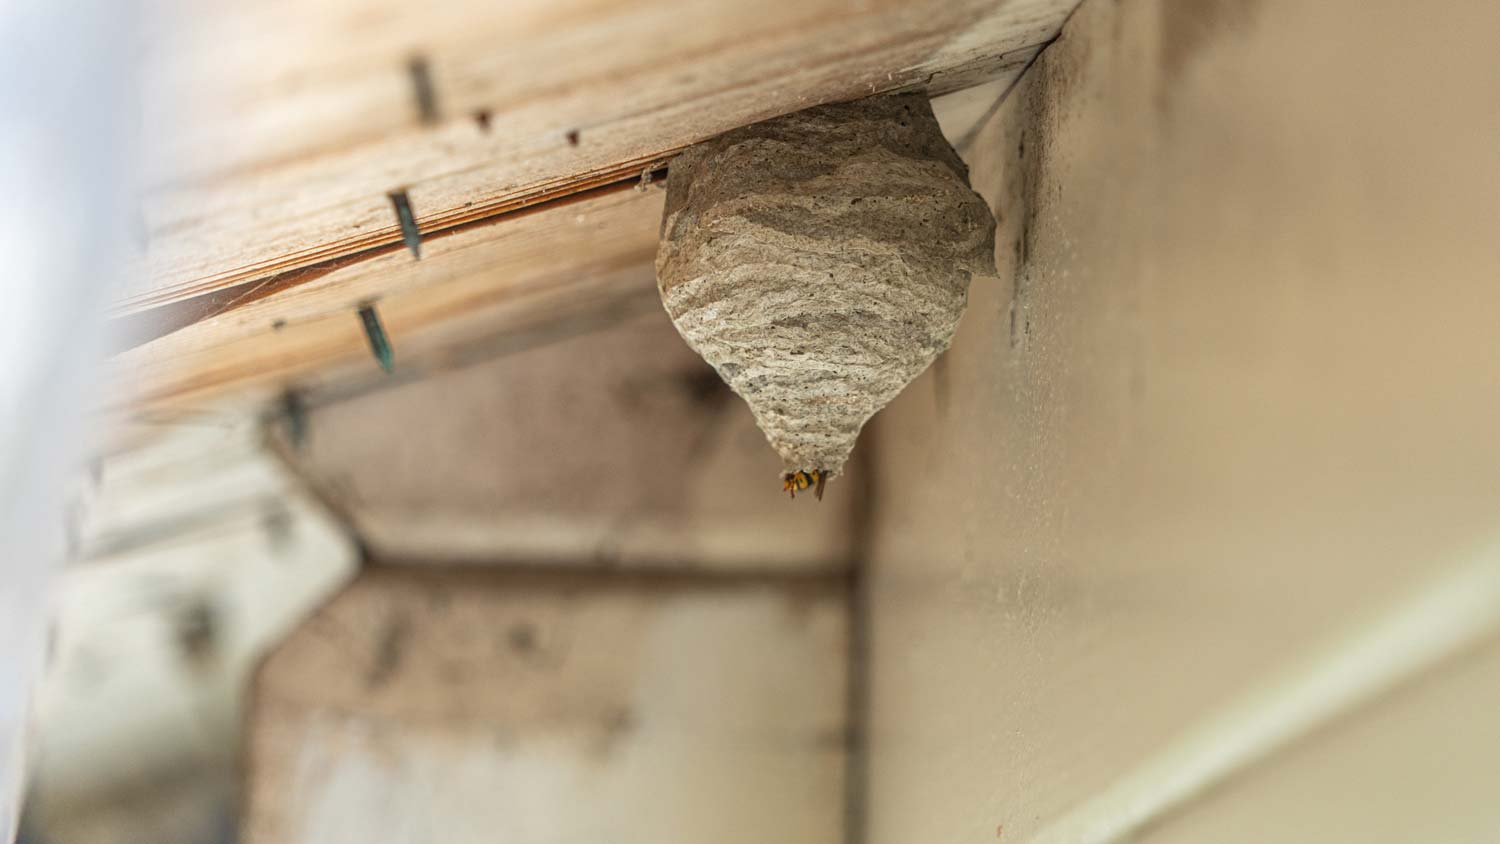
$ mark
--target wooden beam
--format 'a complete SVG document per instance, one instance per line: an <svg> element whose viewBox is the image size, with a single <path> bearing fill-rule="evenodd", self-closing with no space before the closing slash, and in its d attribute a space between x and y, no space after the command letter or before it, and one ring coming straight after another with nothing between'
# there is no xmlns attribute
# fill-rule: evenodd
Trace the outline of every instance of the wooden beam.
<svg viewBox="0 0 1500 844"><path fill-rule="evenodd" d="M442 9L391 0L319 3L316 10L285 0L206 5L178 0L158 0L155 11L174 23L148 45L146 123L155 130L142 201L147 244L132 283L113 308L118 317L307 271L401 242L388 192L404 189L423 233L446 230L636 175L687 144L730 128L822 102L914 87L938 93L1017 73L1059 28L1072 0L927 0L923 2L812 0L605 3L595 0L444 4Z"/></svg>
<svg viewBox="0 0 1500 844"><path fill-rule="evenodd" d="M632 181L598 187L424 235L422 260L416 260L399 239L300 269L263 277L116 320L130 348L114 357L105 408L155 415L220 409L237 412L262 408L284 390L357 392L391 381L373 364L355 312L362 304L374 302L397 350L397 382L534 342L552 333L611 323L615 316L656 309L653 268L663 177L658 171L651 187ZM933 105L951 138L960 138L991 108L1005 88L995 83L938 98Z"/></svg>
<svg viewBox="0 0 1500 844"><path fill-rule="evenodd" d="M363 303L374 303L395 349L396 379L416 377L463 361L466 347L490 341L498 335L541 330L560 321L620 308L656 307L652 264L663 191L627 188L606 191L486 226L458 230L428 242L420 262L403 249L385 249L330 268L266 296L252 284L223 312L113 357L104 409L146 415L216 412L236 413L263 407L286 389L315 390L338 384L346 390L376 381L389 381L370 353L356 309Z"/></svg>

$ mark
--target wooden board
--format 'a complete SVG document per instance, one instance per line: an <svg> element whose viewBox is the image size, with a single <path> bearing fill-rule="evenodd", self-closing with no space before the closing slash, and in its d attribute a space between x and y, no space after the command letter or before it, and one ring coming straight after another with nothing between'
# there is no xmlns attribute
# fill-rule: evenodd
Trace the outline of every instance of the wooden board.
<svg viewBox="0 0 1500 844"><path fill-rule="evenodd" d="M632 308L641 308L641 291L654 289L653 257L663 192L624 187L509 218L493 225L473 227L427 242L420 262L398 246L276 289L245 287L225 311L113 357L104 406L137 414L236 413L265 406L287 387L309 390L336 383L351 389L390 381L373 358L356 311L361 303L374 302L395 351L395 380L416 378L463 359L465 344L541 330L565 320L606 313L633 296Z"/></svg>
<svg viewBox="0 0 1500 844"><path fill-rule="evenodd" d="M255 683L247 741L247 801L240 838L250 844L381 842L686 842L836 844L841 840L846 632L841 585L671 578L539 577L503 573L370 569L272 654Z"/></svg>
<svg viewBox="0 0 1500 844"><path fill-rule="evenodd" d="M232 415L267 407L285 390L358 392L383 384L403 382L511 349L660 308L654 301L654 260L662 198L659 180L646 187L628 183L593 189L425 238L420 261L397 241L320 266L256 280L126 318L139 344L114 356L102 406L156 419L209 412ZM1004 84L994 83L943 96L933 103L945 130L957 143L1004 94ZM396 372L390 378L379 371L361 329L357 308L373 301L395 348Z"/></svg>
<svg viewBox="0 0 1500 844"><path fill-rule="evenodd" d="M740 125L822 102L914 87L938 93L1017 73L1061 25L1071 0L874 0L857 4L839 0L738 0L622 2L603 0L447 3L262 0L229 4L160 0L151 6L159 24L145 47L147 151L141 187L145 249L133 282L114 305L117 316L140 312L391 246L400 240L389 191L406 190L422 232L434 233L636 175L684 145ZM412 59L426 67L424 84L414 80ZM430 90L429 107L420 106L419 87Z"/></svg>

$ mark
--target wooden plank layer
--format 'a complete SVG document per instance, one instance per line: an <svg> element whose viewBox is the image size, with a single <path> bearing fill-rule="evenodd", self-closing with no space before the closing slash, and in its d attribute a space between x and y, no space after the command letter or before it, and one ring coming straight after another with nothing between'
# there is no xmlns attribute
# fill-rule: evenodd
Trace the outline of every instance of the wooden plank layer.
<svg viewBox="0 0 1500 844"><path fill-rule="evenodd" d="M613 311L655 307L653 261L663 192L625 187L507 219L501 224L460 230L427 243L420 262L403 249L382 250L261 298L253 286L241 293L242 304L113 357L104 408L148 415L212 412L231 414L262 407L285 389L315 390L335 384L349 391L377 382L413 378L484 353L486 342L525 342L528 333L563 330L569 320L606 320ZM395 376L382 374L372 356L355 310L364 303L374 303L395 349Z"/></svg>
<svg viewBox="0 0 1500 844"><path fill-rule="evenodd" d="M841 0L712 0L684 5L673 0L411 4L389 0L308 4L276 0L210 6L178 0L160 0L153 9L171 23L147 43L145 123L151 130L142 199L146 246L132 284L115 304L116 315L134 313L387 247L400 239L388 192L406 189L423 232L446 229L633 176L687 144L733 127L826 101L914 87L940 92L1018 73L1057 29L1072 3L1065 0L952 0L848 2ZM420 104L418 75L432 94Z"/></svg>
<svg viewBox="0 0 1500 844"><path fill-rule="evenodd" d="M198 412L229 399L226 410L261 407L283 389L359 391L390 380L375 367L355 313L362 303L375 302L397 350L396 380L404 380L505 349L523 347L560 332L613 323L616 317L658 309L652 269L663 192L623 181L426 235L420 262L398 240L312 266L249 281L118 320L132 348L114 357L107 407ZM933 103L947 134L957 142L990 109L1005 89L997 83L938 98Z"/></svg>

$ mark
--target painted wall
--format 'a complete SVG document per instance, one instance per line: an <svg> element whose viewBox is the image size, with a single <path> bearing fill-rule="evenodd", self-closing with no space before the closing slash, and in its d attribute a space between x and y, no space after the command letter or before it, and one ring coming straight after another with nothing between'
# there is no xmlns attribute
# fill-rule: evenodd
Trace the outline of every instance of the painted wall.
<svg viewBox="0 0 1500 844"><path fill-rule="evenodd" d="M1500 309L1500 78L1488 36L1500 27L1500 10L1483 3L1203 2L1087 0L1004 105L963 151L1001 219L1000 279L976 280L954 350L875 421L869 837L876 844L922 841L1107 841L1153 826L1213 786L1233 791L1235 775L1315 726L1338 718L1496 631L1488 605L1453 606L1493 586L1497 559L1484 551L1500 532L1500 356L1495 315ZM1373 776L1343 784L1369 799L1321 804L1317 811L1413 816L1438 810L1433 802L1392 800ZM1394 823L1316 840L1407 840L1412 823ZM1479 719L1470 734L1493 745L1495 711L1466 708L1450 717ZM1500 807L1468 801L1474 824L1500 825ZM1369 643L1389 633L1393 658Z"/></svg>
<svg viewBox="0 0 1500 844"><path fill-rule="evenodd" d="M375 558L505 565L799 572L841 568L851 554L848 526L861 489L857 475L840 482L824 502L792 507L780 492L781 464L745 406L685 344L668 321L653 283L607 308L589 309L571 323L538 332L529 344L461 368L369 393L311 404L302 448L293 450L298 465L350 518Z"/></svg>
<svg viewBox="0 0 1500 844"><path fill-rule="evenodd" d="M119 841L195 844L223 841L233 830L238 798L239 753L246 687L261 658L354 575L359 556L353 538L268 449L257 425L222 427L207 425L166 426L130 449L102 457L80 478L68 509L72 554L50 608L47 669L36 691L29 782L21 840L33 844L112 844Z"/></svg>
<svg viewBox="0 0 1500 844"><path fill-rule="evenodd" d="M414 566L368 570L276 650L256 679L248 736L248 799L241 829L246 844L309 842L691 842L833 844L843 826L845 591L838 580L802 582L679 575L519 574L496 568L455 571Z"/></svg>
<svg viewBox="0 0 1500 844"><path fill-rule="evenodd" d="M246 805L239 829L245 842L766 842L834 844L845 827L850 526L864 490L860 474L840 481L823 502L787 499L779 487L780 463L745 407L684 344L667 319L654 287L644 287L622 309L597 312L489 360L365 394L310 401L300 446L286 443L294 465L351 519L374 563L276 649L254 680L246 735Z"/></svg>

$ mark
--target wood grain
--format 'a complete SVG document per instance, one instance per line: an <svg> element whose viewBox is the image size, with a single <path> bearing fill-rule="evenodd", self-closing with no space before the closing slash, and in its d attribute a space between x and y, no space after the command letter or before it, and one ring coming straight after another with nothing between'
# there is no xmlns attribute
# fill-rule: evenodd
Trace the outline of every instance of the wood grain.
<svg viewBox="0 0 1500 844"><path fill-rule="evenodd" d="M129 348L112 358L102 408L129 412L141 421L172 419L209 412L230 416L263 408L285 390L359 392L394 381L404 381L533 342L546 334L611 323L616 315L658 309L652 267L663 200L660 175L649 189L628 181L599 187L425 235L422 260L414 260L396 235L387 243L294 270L265 276L116 320ZM997 84L938 98L933 106L949 138L962 137L1004 89ZM397 365L394 377L383 376L371 357L354 311L364 302L375 302L396 347Z"/></svg>
<svg viewBox="0 0 1500 844"><path fill-rule="evenodd" d="M339 383L344 390L389 381L370 354L355 308L362 302L374 302L395 348L396 380L414 378L463 360L466 347L589 314L621 307L658 306L639 295L655 287L651 269L663 191L626 189L606 192L485 227L464 230L427 242L422 261L399 249L390 249L257 299L253 290L243 294L245 303L113 357L103 408L138 414L235 413L262 407L289 386L308 391Z"/></svg>
<svg viewBox="0 0 1500 844"><path fill-rule="evenodd" d="M137 312L387 246L400 240L387 192L406 189L423 232L438 231L634 175L687 144L725 130L817 103L900 89L950 90L1017 73L1055 32L1072 4L1066 0L866 2L792 0L628 3L592 1L429 4L268 0L211 6L182 0L160 0L152 6L163 25L145 46L147 157L142 169L142 212L147 243L131 284L114 305L117 316ZM413 56L426 61L437 120L422 120L408 67Z"/></svg>

